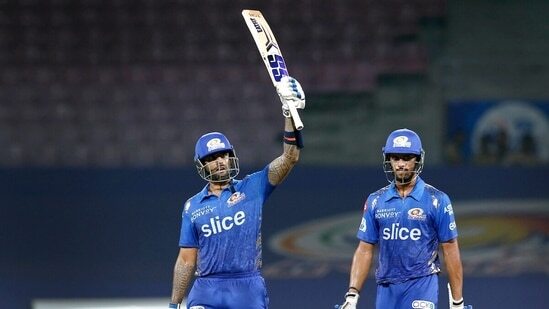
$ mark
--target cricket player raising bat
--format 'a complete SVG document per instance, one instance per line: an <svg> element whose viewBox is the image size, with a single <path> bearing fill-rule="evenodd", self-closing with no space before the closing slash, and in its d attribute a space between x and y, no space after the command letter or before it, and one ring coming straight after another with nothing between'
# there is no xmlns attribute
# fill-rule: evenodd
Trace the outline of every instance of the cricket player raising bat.
<svg viewBox="0 0 549 309"><path fill-rule="evenodd" d="M438 253L441 246L449 281L450 309L473 309L470 305L464 306L462 291L463 275L458 242L458 234L452 206L449 197L443 192L424 182L419 176L423 169L425 155L419 136L413 131L406 129L399 129L390 133L382 150L384 171L390 184L369 195L364 206L363 216L357 235L359 243L353 257L350 274L349 286L344 303L336 308L345 309L355 309L374 256L374 245L380 247L376 274L377 290L376 309L438 308L438 274L441 268Z"/></svg>
<svg viewBox="0 0 549 309"><path fill-rule="evenodd" d="M187 297L187 309L200 309L224 308L233 309L251 309L268 308L268 298L264 280L260 273L261 265L261 225L263 205L275 188L284 180L298 160L302 146L301 131L296 130L291 117L286 117L285 122L282 154L262 169L239 180L235 178L239 172L239 161L233 146L223 134L216 132L207 133L196 141L194 160L198 173L207 183L201 191L186 201L183 211L179 245L179 253L174 268L173 285L170 308L179 308L193 279L196 278ZM289 115L289 108L303 109L305 105L305 95L298 81L286 75L276 87L282 103L283 115Z"/></svg>

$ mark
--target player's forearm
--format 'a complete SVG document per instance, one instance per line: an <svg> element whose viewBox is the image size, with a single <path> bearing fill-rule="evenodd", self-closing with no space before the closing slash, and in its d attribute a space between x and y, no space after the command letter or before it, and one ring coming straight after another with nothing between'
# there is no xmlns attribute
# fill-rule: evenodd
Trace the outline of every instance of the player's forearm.
<svg viewBox="0 0 549 309"><path fill-rule="evenodd" d="M349 288L350 287L356 288L358 292L362 289L365 281L370 269L373 257L373 252L370 250L363 250L360 245L355 252L353 259L350 274Z"/></svg>
<svg viewBox="0 0 549 309"><path fill-rule="evenodd" d="M287 176L299 160L300 149L296 145L285 142L283 144L283 153L269 164L269 180L271 184L276 185L280 184ZM294 127L291 118L285 118L285 132L294 132Z"/></svg>
<svg viewBox="0 0 549 309"><path fill-rule="evenodd" d="M181 303L190 284L193 278L196 266L194 264L190 264L179 258L178 258L174 267L173 286L171 300L171 302L177 304Z"/></svg>
<svg viewBox="0 0 549 309"><path fill-rule="evenodd" d="M455 242L443 245L443 251L445 264L448 275L448 280L450 284L453 298L457 300L462 298L463 274L462 264L461 262L458 244L456 240Z"/></svg>

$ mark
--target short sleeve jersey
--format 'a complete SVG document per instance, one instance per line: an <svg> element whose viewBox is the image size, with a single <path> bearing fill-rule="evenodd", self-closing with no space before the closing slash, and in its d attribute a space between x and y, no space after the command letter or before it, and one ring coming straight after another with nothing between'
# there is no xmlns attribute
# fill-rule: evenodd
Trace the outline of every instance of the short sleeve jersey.
<svg viewBox="0 0 549 309"><path fill-rule="evenodd" d="M365 204L363 216L357 236L361 241L379 245L378 267L376 271L376 282L381 283L396 283L440 272L440 263L438 255L438 247L440 243L447 242L458 236L452 207L449 197L443 192L426 183L418 177L415 187L407 197L401 199L393 183L369 195Z"/></svg>
<svg viewBox="0 0 549 309"><path fill-rule="evenodd" d="M200 192L186 202L183 210L179 246L184 247L198 248L198 261L197 269L199 276L240 274L259 270L261 266L261 225L263 204L275 188L268 182L268 166L262 170L246 176L243 180L233 180L232 186L223 190L219 197L208 192L208 185Z"/></svg>

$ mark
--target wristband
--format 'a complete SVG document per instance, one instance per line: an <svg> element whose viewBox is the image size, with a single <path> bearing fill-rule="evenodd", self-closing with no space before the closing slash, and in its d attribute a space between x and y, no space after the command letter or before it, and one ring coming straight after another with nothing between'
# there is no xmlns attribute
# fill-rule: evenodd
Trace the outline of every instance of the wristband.
<svg viewBox="0 0 549 309"><path fill-rule="evenodd" d="M178 309L178 304L174 303L169 303L169 307L167 308L174 309Z"/></svg>
<svg viewBox="0 0 549 309"><path fill-rule="evenodd" d="M452 304L458 306L456 305L460 305L464 303L464 301L463 297L459 300L452 300Z"/></svg>
<svg viewBox="0 0 549 309"><path fill-rule="evenodd" d="M284 131L284 134L283 139L284 143L297 146L297 148L301 149L304 148L302 136L301 131L297 130L295 130L291 132L289 131Z"/></svg>
<svg viewBox="0 0 549 309"><path fill-rule="evenodd" d="M360 290L352 286L351 287L350 285L349 290L352 289L356 291L356 293L358 293L359 295L360 291Z"/></svg>

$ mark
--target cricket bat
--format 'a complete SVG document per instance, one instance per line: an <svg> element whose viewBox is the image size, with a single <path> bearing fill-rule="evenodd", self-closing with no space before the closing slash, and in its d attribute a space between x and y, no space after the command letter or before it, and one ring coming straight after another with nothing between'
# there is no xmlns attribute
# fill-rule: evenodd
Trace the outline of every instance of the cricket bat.
<svg viewBox="0 0 549 309"><path fill-rule="evenodd" d="M246 10L248 9L242 11L243 17L255 42L275 88L283 76L288 76L288 70L278 44L266 20L260 11L256 10ZM289 104L289 110L295 126L296 130L302 130L304 126L297 110L293 105Z"/></svg>

